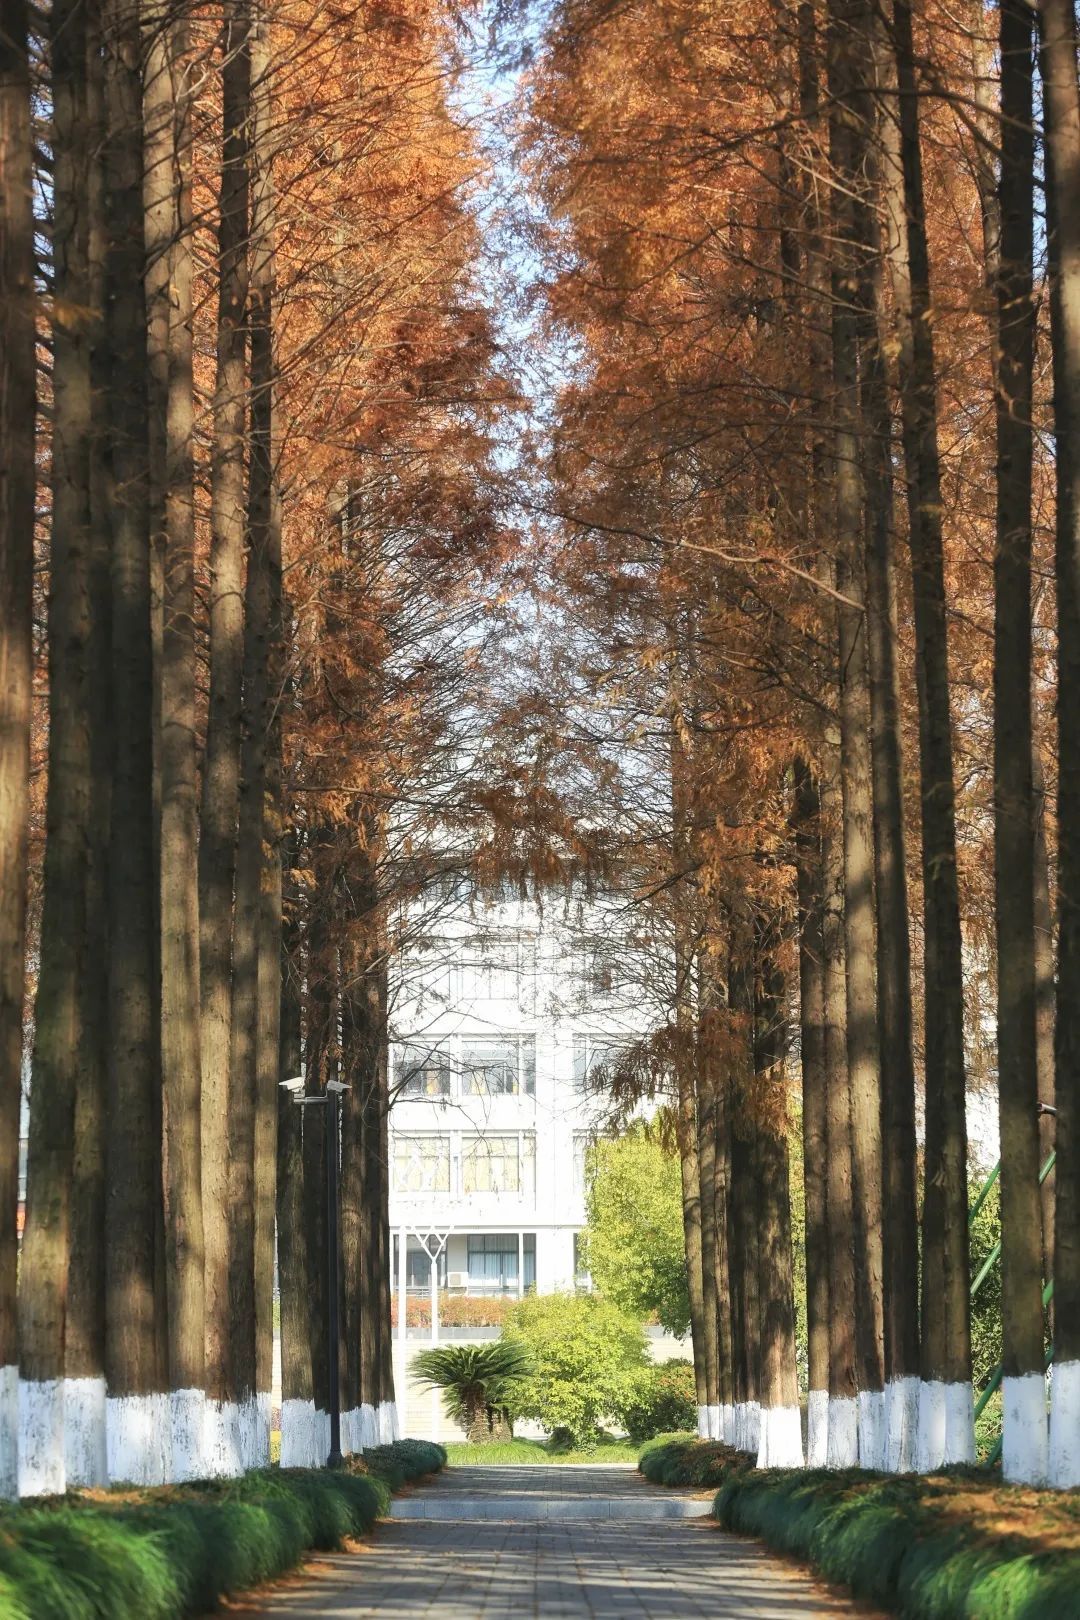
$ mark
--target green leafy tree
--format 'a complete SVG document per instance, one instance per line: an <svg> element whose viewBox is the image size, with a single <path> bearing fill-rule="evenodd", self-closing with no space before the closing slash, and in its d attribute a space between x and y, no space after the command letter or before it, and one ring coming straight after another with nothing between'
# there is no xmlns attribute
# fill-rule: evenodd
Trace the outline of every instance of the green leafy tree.
<svg viewBox="0 0 1080 1620"><path fill-rule="evenodd" d="M558 1293L528 1296L517 1305L505 1324L502 1342L520 1346L531 1358L532 1372L522 1379L518 1415L535 1419L550 1431L565 1430L576 1444L588 1444L604 1421L619 1415L648 1363L647 1343L640 1321L620 1310L614 1302L595 1294Z"/></svg>
<svg viewBox="0 0 1080 1620"><path fill-rule="evenodd" d="M587 1227L583 1235L587 1265L598 1290L621 1310L643 1318L655 1315L663 1327L679 1338L688 1331L690 1318L683 1227L680 1168L677 1156L666 1150L654 1125L640 1123L614 1140L599 1141L587 1157Z"/></svg>
<svg viewBox="0 0 1080 1620"><path fill-rule="evenodd" d="M514 1414L521 1409L521 1397L533 1363L526 1347L519 1342L504 1339L476 1345L446 1345L422 1352L413 1359L412 1370L427 1387L442 1389L448 1415L462 1427L470 1444L512 1439Z"/></svg>
<svg viewBox="0 0 1080 1620"><path fill-rule="evenodd" d="M631 1441L639 1443L649 1440L660 1434L695 1430L697 1416L697 1398L693 1363L687 1360L674 1359L644 1368L634 1379L628 1396L617 1414Z"/></svg>

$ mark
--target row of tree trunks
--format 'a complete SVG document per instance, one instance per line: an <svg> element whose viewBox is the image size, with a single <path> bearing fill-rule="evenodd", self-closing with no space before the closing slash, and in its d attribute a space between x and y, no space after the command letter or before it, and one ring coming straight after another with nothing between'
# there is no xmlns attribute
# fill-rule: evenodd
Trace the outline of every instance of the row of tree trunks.
<svg viewBox="0 0 1080 1620"><path fill-rule="evenodd" d="M700 1315L690 1323L697 1345L695 1360L703 1392L700 1431L755 1454L764 1466L799 1466L803 1458L795 1353L787 1098L785 1073L786 1011L783 980L774 962L772 933L760 923L733 927L728 960L724 962L725 996L715 948L701 953L698 965L698 1025L692 1077L680 1088L676 1126L680 1139L692 1129L696 1184L688 1190L684 1175L684 1215L691 1204L700 1218L696 1235L683 1218L688 1247L697 1236L702 1288Z"/></svg>

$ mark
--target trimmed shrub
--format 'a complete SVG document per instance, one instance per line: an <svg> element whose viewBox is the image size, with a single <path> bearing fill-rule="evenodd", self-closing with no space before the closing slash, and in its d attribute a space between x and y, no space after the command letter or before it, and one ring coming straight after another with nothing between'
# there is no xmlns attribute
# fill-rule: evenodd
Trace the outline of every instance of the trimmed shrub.
<svg viewBox="0 0 1080 1620"><path fill-rule="evenodd" d="M687 1430L695 1423L697 1410L695 1378L692 1362L672 1359L644 1369L633 1381L624 1404L615 1415L626 1430L630 1440L638 1443L647 1441L658 1435Z"/></svg>
<svg viewBox="0 0 1080 1620"><path fill-rule="evenodd" d="M848 1585L857 1596L914 1620L1080 1620L1080 1503L1076 1498L1009 1488L967 1469L932 1477L889 1477L857 1471L760 1471L729 1468L714 1505L715 1516L726 1527L761 1537L773 1547L804 1559L828 1579Z"/></svg>
<svg viewBox="0 0 1080 1620"><path fill-rule="evenodd" d="M720 1485L731 1471L748 1468L752 1459L717 1441L699 1439L694 1433L660 1434L642 1449L638 1463L639 1471L652 1482L670 1487L704 1488Z"/></svg>
<svg viewBox="0 0 1080 1620"><path fill-rule="evenodd" d="M260 1470L236 1479L134 1492L120 1491L95 1497L75 1495L26 1506L13 1506L0 1513L0 1615L3 1620L181 1620L206 1613L225 1598L286 1572L309 1551L338 1549L347 1539L364 1533L389 1506L391 1476L398 1483L438 1469L446 1461L443 1448L425 1442L405 1441L379 1448L338 1471Z"/></svg>
<svg viewBox="0 0 1080 1620"><path fill-rule="evenodd" d="M445 1328L501 1327L516 1303L516 1297L499 1295L475 1297L441 1292L438 1301L439 1323ZM429 1294L409 1296L407 1300L407 1327L431 1327L431 1303ZM398 1325L396 1294L391 1307L391 1321L394 1328Z"/></svg>

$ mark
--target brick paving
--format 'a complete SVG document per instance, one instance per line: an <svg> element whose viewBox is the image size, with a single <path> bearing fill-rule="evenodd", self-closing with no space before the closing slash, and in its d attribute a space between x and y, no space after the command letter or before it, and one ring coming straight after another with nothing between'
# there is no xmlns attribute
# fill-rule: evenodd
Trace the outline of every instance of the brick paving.
<svg viewBox="0 0 1080 1620"><path fill-rule="evenodd" d="M830 1620L867 1613L751 1543L728 1535L710 1521L515 1521L515 1501L561 1492L579 1505L591 1495L605 1499L653 1492L633 1471L607 1467L580 1470L542 1465L529 1469L454 1469L421 1491L438 1495L445 1505L445 1517L383 1522L358 1553L324 1557L276 1593L262 1609L263 1620L477 1620L722 1620ZM495 1522L454 1518L454 1502L497 1493L505 1503L505 1518Z"/></svg>

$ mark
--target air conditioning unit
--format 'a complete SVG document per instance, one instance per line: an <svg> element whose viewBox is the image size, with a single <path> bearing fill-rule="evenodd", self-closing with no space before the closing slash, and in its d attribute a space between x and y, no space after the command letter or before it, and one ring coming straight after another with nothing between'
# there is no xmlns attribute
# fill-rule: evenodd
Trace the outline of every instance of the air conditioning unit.
<svg viewBox="0 0 1080 1620"><path fill-rule="evenodd" d="M468 1285L468 1273L461 1271L449 1271L447 1278L447 1287L450 1289L465 1289Z"/></svg>

